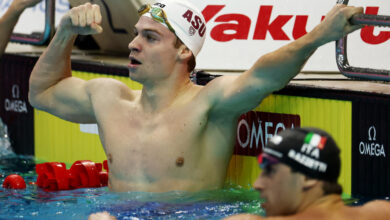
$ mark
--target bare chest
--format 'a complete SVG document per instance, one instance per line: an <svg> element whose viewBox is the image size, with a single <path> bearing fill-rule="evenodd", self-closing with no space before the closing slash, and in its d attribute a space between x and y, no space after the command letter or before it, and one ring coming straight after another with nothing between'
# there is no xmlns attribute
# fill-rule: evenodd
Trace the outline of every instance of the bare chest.
<svg viewBox="0 0 390 220"><path fill-rule="evenodd" d="M189 114L184 108L164 112L157 115L146 114L138 111L118 111L107 120L103 120L100 124L100 136L109 161L110 168L119 179L133 179L152 182L165 175L180 176L185 175L192 167L196 166L202 152L201 139L201 135L205 126L205 118L201 113L193 114Z"/></svg>

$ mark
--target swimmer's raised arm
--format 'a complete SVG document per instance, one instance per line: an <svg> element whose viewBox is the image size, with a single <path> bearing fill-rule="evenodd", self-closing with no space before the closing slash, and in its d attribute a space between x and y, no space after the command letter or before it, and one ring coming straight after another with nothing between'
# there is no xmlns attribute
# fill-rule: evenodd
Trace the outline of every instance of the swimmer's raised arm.
<svg viewBox="0 0 390 220"><path fill-rule="evenodd" d="M334 7L326 16L324 20L310 32L297 40L288 44L273 52L267 54L258 59L254 66L244 73L239 76L225 76L217 78L208 84L206 89L211 100L215 112L222 112L224 111L237 116L254 108L259 104L261 100L271 93L282 88L295 76L299 73L305 63L308 59L318 47L324 44L341 38L347 34L362 27L357 25L352 25L347 21L352 15L363 12L363 9L359 7L353 7L339 4Z"/></svg>
<svg viewBox="0 0 390 220"><path fill-rule="evenodd" d="M14 0L9 7L6 12L0 19L0 57L2 56L7 45L14 28L19 18L22 13L26 8L34 6L38 3L42 1L43 0Z"/></svg>
<svg viewBox="0 0 390 220"><path fill-rule="evenodd" d="M45 52L41 56L37 62L32 72L30 79L29 101L34 107L48 112L70 121L82 123L92 123L96 121L92 107L89 94L90 82L77 78L71 76L71 62L70 57L73 44L77 34L87 35L92 34L101 33L102 29L100 25L101 21L101 13L98 5L92 5L88 3L83 5L73 8L63 17L56 33Z"/></svg>

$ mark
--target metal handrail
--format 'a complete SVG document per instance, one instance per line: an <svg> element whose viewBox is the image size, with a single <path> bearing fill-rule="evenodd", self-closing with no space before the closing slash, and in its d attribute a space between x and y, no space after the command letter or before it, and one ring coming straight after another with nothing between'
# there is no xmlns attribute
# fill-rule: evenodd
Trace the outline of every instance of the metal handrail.
<svg viewBox="0 0 390 220"><path fill-rule="evenodd" d="M356 67L350 66L348 61L347 54L347 36L335 42L336 43L336 62L339 69L342 74L350 78L373 80L390 81L390 70L376 69ZM352 16L350 20L350 24L358 24L374 26L390 27L390 16L362 14ZM343 4L347 5L349 0L338 0L336 4Z"/></svg>
<svg viewBox="0 0 390 220"><path fill-rule="evenodd" d="M18 33L13 33L10 40L13 42L23 43L37 45L42 45L49 41L52 37L54 35L55 25L54 27L55 17L55 0L45 0L45 24L44 31L41 33L24 34Z"/></svg>

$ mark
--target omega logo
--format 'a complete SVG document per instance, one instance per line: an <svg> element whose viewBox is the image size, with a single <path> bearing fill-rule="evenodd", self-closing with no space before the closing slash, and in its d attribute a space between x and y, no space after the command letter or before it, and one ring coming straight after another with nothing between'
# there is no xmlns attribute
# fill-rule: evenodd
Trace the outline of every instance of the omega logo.
<svg viewBox="0 0 390 220"><path fill-rule="evenodd" d="M376 141L376 131L375 126L371 126L368 131L369 142L370 141ZM372 137L371 135L372 132Z"/></svg>
<svg viewBox="0 0 390 220"><path fill-rule="evenodd" d="M12 86L11 91L12 99L10 99L6 98L4 101L4 107L5 111L9 112L24 113L28 113L26 101L20 99L20 90L19 85L15 84L13 85Z"/></svg>
<svg viewBox="0 0 390 220"><path fill-rule="evenodd" d="M18 85L16 84L15 83L12 87L12 98L17 99L20 97L20 90Z"/></svg>
<svg viewBox="0 0 390 220"><path fill-rule="evenodd" d="M377 142L376 139L377 132L375 126L370 126L368 130L368 142L361 141L359 144L359 151L360 155L366 155L372 157L386 157L384 145Z"/></svg>

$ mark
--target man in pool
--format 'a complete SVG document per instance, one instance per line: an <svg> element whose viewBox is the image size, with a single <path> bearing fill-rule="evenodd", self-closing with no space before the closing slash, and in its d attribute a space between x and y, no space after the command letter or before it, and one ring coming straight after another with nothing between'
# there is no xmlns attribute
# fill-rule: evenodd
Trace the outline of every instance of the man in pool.
<svg viewBox="0 0 390 220"><path fill-rule="evenodd" d="M195 191L216 189L223 187L229 161L232 156L238 116L254 108L269 94L284 87L301 69L305 62L318 47L328 42L336 40L361 27L352 25L347 21L353 14L362 13L363 9L344 5L337 5L328 13L324 21L303 37L279 49L260 58L248 71L236 76L222 76L212 81L206 86L193 85L188 77L195 65L195 58L203 44L205 36L205 21L202 15L195 7L183 0L167 0L155 4L142 7L139 12L140 18L134 29L135 37L129 44L130 51L128 68L130 78L143 84L142 91L133 91L120 81L107 78L100 78L87 81L72 76L70 58L72 47L77 34L87 35L101 33L101 15L98 5L85 4L71 9L62 19L55 35L48 47L38 60L31 74L29 97L30 102L35 108L46 111L63 119L78 123L97 123L101 141L108 159L109 171L109 188L114 191L139 191L160 192L177 190L184 191Z"/></svg>
<svg viewBox="0 0 390 220"><path fill-rule="evenodd" d="M13 0L11 4L8 8L4 15L0 18L0 58L1 58L9 41L10 37L15 26L19 18L22 13L26 8L35 6L38 3L42 1L43 0Z"/></svg>
<svg viewBox="0 0 390 220"><path fill-rule="evenodd" d="M297 128L283 131L271 138L267 145L264 149L264 153L259 156L259 160L260 166L263 170L257 179L254 184L254 188L260 192L260 197L266 201L262 205L267 214L268 219L285 219L287 220L302 219L376 219L380 220L389 219L390 213L390 202L384 201L372 201L360 207L351 207L345 206L341 198L342 188L337 182L339 176L341 161L339 155L339 149L332 137L324 131L312 128ZM260 216L245 214L233 216L226 219L264 219Z"/></svg>

